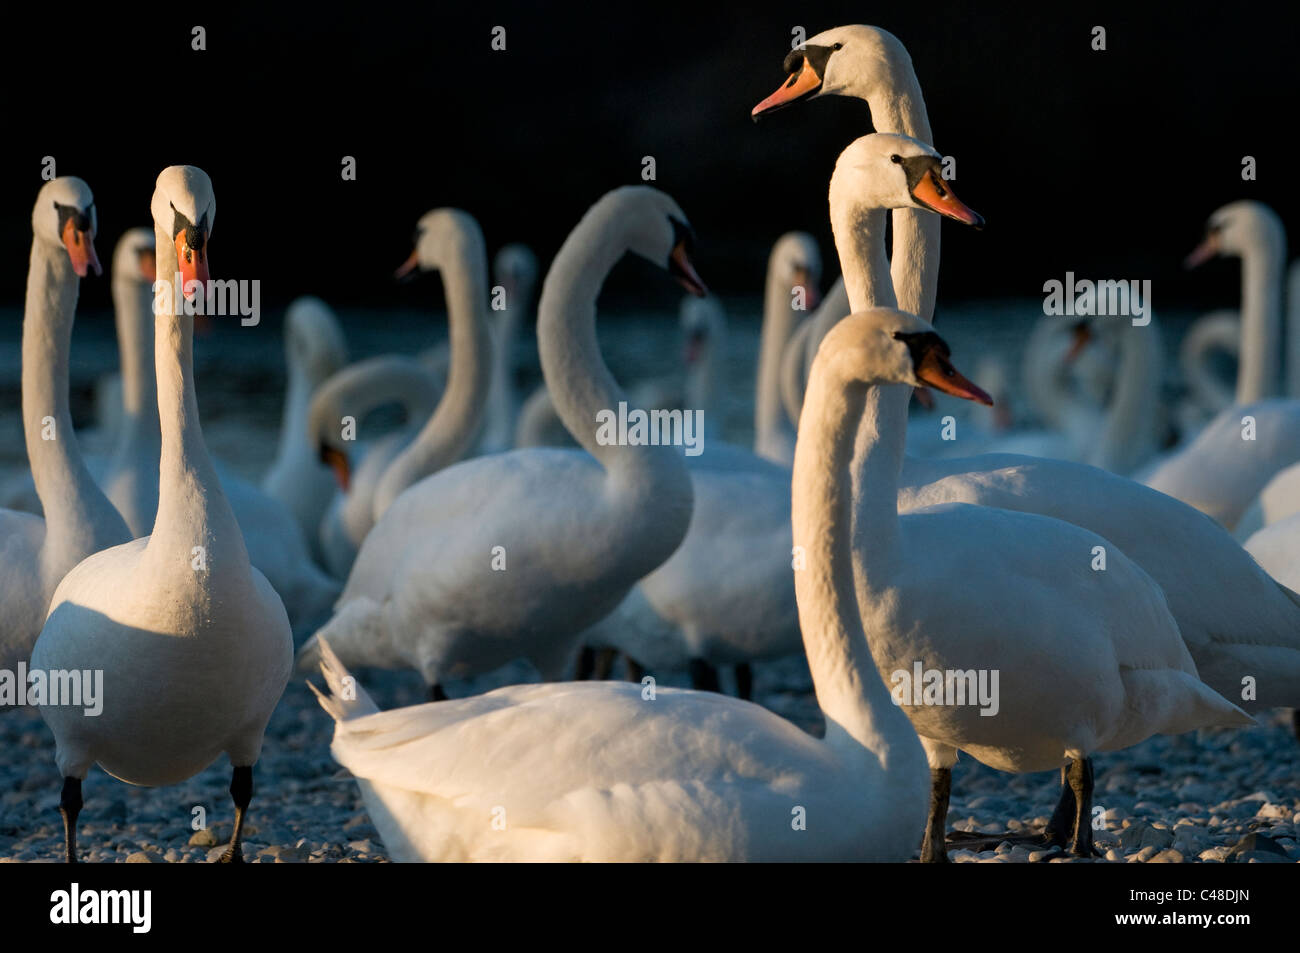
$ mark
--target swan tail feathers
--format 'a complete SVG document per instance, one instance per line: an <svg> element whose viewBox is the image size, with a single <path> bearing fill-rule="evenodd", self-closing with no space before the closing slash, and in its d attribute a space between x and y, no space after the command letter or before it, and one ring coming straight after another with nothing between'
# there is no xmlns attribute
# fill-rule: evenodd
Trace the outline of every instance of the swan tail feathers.
<svg viewBox="0 0 1300 953"><path fill-rule="evenodd" d="M318 639L320 669L331 694L325 695L311 681L307 683L324 709L338 722L377 713L379 709L373 700L338 658L325 640Z"/></svg>

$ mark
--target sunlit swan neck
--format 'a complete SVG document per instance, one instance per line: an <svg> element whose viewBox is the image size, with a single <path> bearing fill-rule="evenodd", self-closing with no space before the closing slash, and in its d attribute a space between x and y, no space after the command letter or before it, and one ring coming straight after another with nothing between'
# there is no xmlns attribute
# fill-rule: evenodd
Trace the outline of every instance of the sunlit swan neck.
<svg viewBox="0 0 1300 953"><path fill-rule="evenodd" d="M1272 217L1262 220L1259 238L1241 256L1241 297L1242 342L1236 399L1238 404L1244 404L1277 394L1281 353L1282 287L1285 253L1285 238L1276 219ZM1300 395L1300 368L1293 365L1287 369L1289 391Z"/></svg>
<svg viewBox="0 0 1300 953"><path fill-rule="evenodd" d="M160 441L156 383L153 360L154 333L152 287L138 276L119 268L115 259L112 286L122 385L123 418L118 447L119 454L125 448L131 448L130 452L157 452Z"/></svg>

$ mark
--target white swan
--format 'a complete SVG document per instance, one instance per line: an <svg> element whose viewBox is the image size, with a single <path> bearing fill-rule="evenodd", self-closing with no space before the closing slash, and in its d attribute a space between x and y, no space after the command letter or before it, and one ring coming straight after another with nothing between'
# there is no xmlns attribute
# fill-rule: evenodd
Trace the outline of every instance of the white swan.
<svg viewBox="0 0 1300 953"><path fill-rule="evenodd" d="M63 577L87 555L131 539L126 525L91 477L79 451L68 405L69 347L81 276L100 269L93 242L98 225L91 189L79 178L64 175L48 182L39 190L32 214L33 233L22 332L22 409L27 456L47 518L7 509L0 510L0 670L13 671L18 662L27 660L49 609L50 600Z"/></svg>
<svg viewBox="0 0 1300 953"><path fill-rule="evenodd" d="M1239 360L1241 345L1241 321L1237 311L1217 310L1201 316L1187 330L1179 346L1179 363L1187 393L1178 408L1178 422L1181 432L1186 433L1200 430L1212 417L1234 404L1234 386L1220 379L1210 366L1210 355L1218 351Z"/></svg>
<svg viewBox="0 0 1300 953"><path fill-rule="evenodd" d="M308 430L308 417L312 395L319 386L347 362L347 348L341 325L333 310L322 300L312 295L294 299L286 311L284 348L287 368L287 385L276 457L261 481L262 490L285 506L296 518L314 555L319 556L318 529L335 493L335 481L328 468L322 465Z"/></svg>
<svg viewBox="0 0 1300 953"><path fill-rule="evenodd" d="M595 334L595 299L608 271L629 250L673 272L692 292L704 290L689 261L690 232L680 208L665 195L646 186L611 191L590 209L563 244L545 280L539 310L539 347L544 377L566 425L586 451L533 448L471 459L426 478L403 493L369 533L358 555L335 616L300 653L300 666L314 667L315 644L325 637L346 663L419 669L437 694L442 680L488 671L518 657L529 658L545 679L555 679L567 668L582 630L610 612L636 582L670 555L685 535L692 508L691 484L683 458L675 447L612 442L600 419L627 399L604 365Z"/></svg>
<svg viewBox="0 0 1300 953"><path fill-rule="evenodd" d="M491 377L491 342L487 316L487 262L482 232L473 217L458 209L442 208L425 213L417 223L416 248L398 272L399 277L415 270L438 271L443 279L447 304L451 361L445 388L434 412L417 435L385 469L374 491L372 519L377 521L406 487L464 457L478 435Z"/></svg>
<svg viewBox="0 0 1300 953"><path fill-rule="evenodd" d="M883 334L877 321L854 314L831 330L820 347L803 415L861 419L853 474L853 566L859 607L873 656L920 735L933 770L936 795L922 859L941 860L950 773L958 747L998 770L1022 772L1054 769L1074 760L1069 782L1076 801L1072 849L1077 854L1091 854L1091 768L1084 763L1093 752L1126 747L1156 733L1177 733L1208 725L1251 723L1251 719L1202 683L1159 586L1110 542L1067 522L983 507L945 505L899 512L898 501L906 427L858 392L846 414L842 366L865 360L862 351L908 350L920 381L952 394L989 403L989 398L952 369L946 345L918 318L904 331ZM840 155L830 185L832 227L851 304L892 296L884 250L885 208L916 192L914 182L938 174L941 156L927 146L897 136L875 135L856 140ZM1000 679L993 717L978 703L936 702L902 690L894 672L912 674L917 663L926 672L997 671ZM1110 550L1105 574L1090 567L1096 545ZM949 195L950 213L961 220L961 205ZM795 545L812 545L808 537L796 534Z"/></svg>
<svg viewBox="0 0 1300 953"><path fill-rule="evenodd" d="M494 259L493 268L497 286L505 297L499 310L495 299L491 330L492 342L492 369L482 434L477 449L477 453L495 453L513 448L519 403L515 385L515 345L519 327L528 317L538 274L538 263L534 254L526 245L515 243L501 247Z"/></svg>
<svg viewBox="0 0 1300 953"><path fill-rule="evenodd" d="M440 702L380 713L362 689L350 694L346 669L323 643L321 668L333 694L317 696L336 722L332 753L357 779L370 814L393 858L403 861L464 860L702 861L825 860L905 861L914 854L924 813L926 770L922 752L875 670L857 617L851 572L848 468L853 442L852 418L825 404L801 424L794 468L794 531L809 542L808 567L797 575L799 618L819 705L826 719L825 740L814 739L759 706L710 693L661 689L647 695L641 686L607 682L512 686L470 699ZM895 340L886 360L860 348L857 363L835 362L845 390L860 394L863 383L916 380L907 348ZM879 320L882 335L920 325L904 315L882 312L862 318Z"/></svg>
<svg viewBox="0 0 1300 953"><path fill-rule="evenodd" d="M162 433L159 509L153 535L95 553L71 570L55 592L50 613L31 657L34 669L103 672L105 704L93 718L80 708L47 703L39 710L56 737L56 762L64 781L61 809L65 820L67 860L76 861L76 818L81 805L81 781L95 762L114 777L140 786L174 784L199 772L225 751L234 769L231 791L236 807L234 834L223 860L239 862L243 821L252 791L252 767L259 756L266 725L291 673L293 641L285 608L265 577L249 564L243 537L206 449L198 417L192 366L192 317L173 314L170 298L163 296L156 320L156 374ZM210 181L199 168L174 165L161 172L152 201L159 273L206 282L208 243L216 211Z"/></svg>
<svg viewBox="0 0 1300 953"><path fill-rule="evenodd" d="M821 272L820 252L814 239L805 232L790 232L781 236L774 245L769 257L763 303L763 314L756 385L754 426L755 430L754 452L761 457L786 466L792 463L795 438L794 427L785 415L781 387L782 359L794 333L817 302L816 298Z"/></svg>
<svg viewBox="0 0 1300 953"><path fill-rule="evenodd" d="M995 453L958 459L906 459L899 491L898 511L949 502L964 502L1053 517L1077 525L1111 541L1159 583L1203 681L1246 709L1300 706L1300 597L1274 582L1222 528L1191 507L1133 481L1082 464ZM827 80L823 90L866 100L879 129L929 127L907 53L893 35L869 26L851 26L830 30L807 41ZM930 255L914 256L905 244L896 244L892 268L894 288L903 309L928 319L927 300L932 303L937 259ZM892 401L895 419L905 420L907 394L898 388L880 388L892 392L873 399ZM1258 696L1243 698L1243 678L1268 670L1271 678L1258 684ZM918 294L917 274L932 291L928 297ZM793 63L799 78L809 67L807 59ZM903 272L913 274L910 281L898 281Z"/></svg>
<svg viewBox="0 0 1300 953"><path fill-rule="evenodd" d="M356 362L329 377L316 391L311 404L307 429L319 459L333 469L339 488L320 524L319 533L325 567L338 578L346 579L361 543L373 525L374 492L385 470L414 439L436 408L440 392L432 374L421 359L398 355L383 355ZM368 429L367 418L375 409L390 404L397 404L403 412L403 426L373 439L359 440L360 433Z"/></svg>
<svg viewBox="0 0 1300 953"><path fill-rule="evenodd" d="M1280 220L1266 205L1244 200L1220 207L1210 218L1205 239L1187 260L1193 266L1217 254L1242 257L1241 358L1237 388L1238 403L1222 411L1195 437L1144 474L1145 484L1201 509L1231 530L1275 473L1300 460L1300 400L1269 397L1277 392L1283 262L1285 258L1285 237Z"/></svg>

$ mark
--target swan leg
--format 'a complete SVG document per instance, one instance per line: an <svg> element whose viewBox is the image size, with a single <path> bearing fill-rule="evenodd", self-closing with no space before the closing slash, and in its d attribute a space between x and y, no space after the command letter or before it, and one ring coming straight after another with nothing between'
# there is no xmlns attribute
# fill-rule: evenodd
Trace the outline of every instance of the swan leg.
<svg viewBox="0 0 1300 953"><path fill-rule="evenodd" d="M1044 844L1065 848L1069 844L1073 831L1077 813L1077 807L1074 792L1068 780L1069 766L1061 766L1061 791L1056 808L1042 836Z"/></svg>
<svg viewBox="0 0 1300 953"><path fill-rule="evenodd" d="M230 792L236 808L234 830L230 844L220 859L221 863L244 863L241 845L245 816L253 791L252 765L249 766L235 766L233 770Z"/></svg>
<svg viewBox="0 0 1300 953"><path fill-rule="evenodd" d="M1094 852L1091 821L1093 784L1093 766L1090 758L1080 758L1071 763L1068 773L1068 781L1076 802L1076 812L1071 849L1073 856L1092 857Z"/></svg>
<svg viewBox="0 0 1300 953"><path fill-rule="evenodd" d="M627 680L640 683L645 674L645 669L639 662L630 656L624 655Z"/></svg>
<svg viewBox="0 0 1300 953"><path fill-rule="evenodd" d="M584 681L592 678L596 667L596 651L589 646L583 645L578 654L574 677L574 681Z"/></svg>
<svg viewBox="0 0 1300 953"><path fill-rule="evenodd" d="M62 789L59 809L63 819L65 831L66 863L77 863L76 822L83 804L80 779L73 777L65 777Z"/></svg>
<svg viewBox="0 0 1300 953"><path fill-rule="evenodd" d="M946 820L948 812L951 789L952 772L950 767L931 767L931 786L929 810L920 857L921 863L948 863L945 840Z"/></svg>
<svg viewBox="0 0 1300 953"><path fill-rule="evenodd" d="M689 669L692 685L695 690L720 692L719 676L716 669L703 658L692 658L689 662Z"/></svg>
<svg viewBox="0 0 1300 953"><path fill-rule="evenodd" d="M753 671L750 663L741 663L735 666L735 675L737 690L737 697L743 700L751 700L753 691Z"/></svg>
<svg viewBox="0 0 1300 953"><path fill-rule="evenodd" d="M435 702L448 700L448 696L440 683L433 683L429 688L430 700Z"/></svg>
<svg viewBox="0 0 1300 953"><path fill-rule="evenodd" d="M608 680L611 674L614 663L618 655L618 650L611 648L601 648L595 654L595 660L593 676L596 680Z"/></svg>

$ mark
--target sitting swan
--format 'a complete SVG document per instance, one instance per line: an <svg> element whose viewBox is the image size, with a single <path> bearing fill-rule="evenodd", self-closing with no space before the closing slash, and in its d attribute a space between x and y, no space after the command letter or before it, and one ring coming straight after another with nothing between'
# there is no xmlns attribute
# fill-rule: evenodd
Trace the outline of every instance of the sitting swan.
<svg viewBox="0 0 1300 953"><path fill-rule="evenodd" d="M162 429L159 506L153 535L101 551L79 563L60 583L31 659L36 670L102 670L106 703L95 718L77 708L45 703L39 710L55 736L57 765L64 781L60 807L65 823L67 861L76 862L76 819L81 806L81 784L93 763L127 783L150 786L175 784L198 773L225 751L234 767L231 792L236 808L234 831L224 862L240 862L243 820L252 794L252 767L259 757L265 728L292 670L293 641L284 607L265 577L250 564L242 535L207 452L198 417L192 365L193 318L173 313L169 296L163 296L155 324L157 393ZM216 210L208 175L193 166L171 166L160 174L151 204L160 274L181 273L185 281L206 281L208 245Z"/></svg>
<svg viewBox="0 0 1300 953"><path fill-rule="evenodd" d="M62 176L49 181L39 191L32 215L33 234L22 334L22 413L28 459L47 518L7 509L0 512L0 668L10 672L28 659L48 612L51 598L63 577L88 555L131 539L126 525L91 477L80 452L70 419L68 382L71 333L81 277L101 269L92 243L98 226L94 200L88 185L78 177Z"/></svg>
<svg viewBox="0 0 1300 953"><path fill-rule="evenodd" d="M545 679L556 679L568 668L581 631L610 612L638 580L669 557L685 535L692 508L691 482L683 458L675 447L605 441L599 421L628 400L604 365L595 334L595 299L608 271L629 250L671 271L690 291L705 292L689 261L690 232L680 208L664 194L645 186L610 191L589 210L560 249L546 278L539 307L539 346L544 377L567 427L586 450L532 448L475 458L440 471L407 489L381 517L362 545L334 617L300 652L299 667L314 667L315 643L327 638L344 663L417 668L438 697L442 680L487 672L519 657L530 659Z"/></svg>
<svg viewBox="0 0 1300 953"><path fill-rule="evenodd" d="M926 766L914 734L890 698L869 654L853 594L849 476L856 421L867 388L882 383L925 384L966 396L959 374L932 374L941 366L907 341L932 335L927 324L901 312L881 309L843 322L839 349L824 348L813 377L823 382L800 423L793 471L793 533L808 544L807 568L796 573L799 620L819 706L826 719L825 739L814 739L760 706L710 693L601 682L511 686L472 698L380 712L323 642L321 668L333 694L317 696L336 722L331 754L357 778L371 817L393 857L401 861L905 861L914 855L925 810Z"/></svg>

